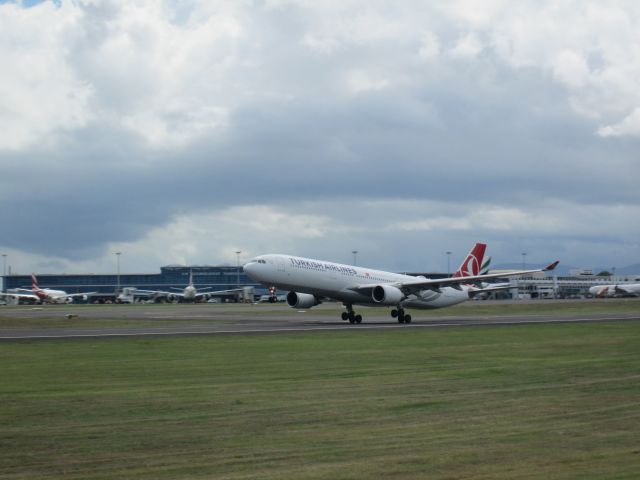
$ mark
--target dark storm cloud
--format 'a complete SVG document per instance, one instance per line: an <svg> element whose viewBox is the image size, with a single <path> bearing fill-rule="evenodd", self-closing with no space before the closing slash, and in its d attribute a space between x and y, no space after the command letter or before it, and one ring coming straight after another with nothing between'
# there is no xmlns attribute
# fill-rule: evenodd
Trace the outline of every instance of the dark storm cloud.
<svg viewBox="0 0 640 480"><path fill-rule="evenodd" d="M245 109L234 116L231 134L224 143L200 144L179 152L150 154L122 135L123 142L109 145L97 139L114 137L114 132L86 132L73 149L69 146L55 158L32 160L40 166L24 169L25 157L15 163L22 165L12 175L21 175L30 188L13 190L11 199L21 206L6 216L12 228L4 231L3 244L36 252L81 258L94 255L107 243L137 239L150 228L167 222L173 214L205 209L221 209L236 204L281 203L338 199L346 204L362 199L415 199L457 203L492 202L520 205L545 197L592 201L596 195L599 203L618 203L633 197L633 186L623 171L603 173L584 166L605 153L620 158L631 158L633 145L622 143L612 150L610 141L594 138L580 121L572 122L573 133L565 127L572 116L566 109L561 115L553 107L541 109L552 114L532 121L524 107L514 107L510 100L473 103L474 95L464 102L444 98L409 117L402 115L404 99L386 96L326 107L315 103L296 106L266 105L259 109ZM53 205L60 215L42 215ZM568 133L562 138L555 133L561 129Z"/></svg>

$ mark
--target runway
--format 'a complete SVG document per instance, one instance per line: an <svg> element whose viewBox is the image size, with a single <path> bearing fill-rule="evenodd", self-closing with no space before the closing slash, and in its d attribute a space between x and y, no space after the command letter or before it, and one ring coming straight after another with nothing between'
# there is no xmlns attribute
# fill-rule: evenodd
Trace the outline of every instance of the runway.
<svg viewBox="0 0 640 480"><path fill-rule="evenodd" d="M366 318L362 324L354 325L337 319L338 310L335 305L323 305L310 312L295 311L284 306L210 305L186 305L164 306L151 305L113 306L72 306L11 307L0 310L4 323L0 322L0 341L147 337L305 333L329 331L377 331L475 327L510 326L538 324L604 322L614 322L640 320L640 309L633 312L608 312L569 314L565 312L521 315L473 315L473 304L462 310L462 315L431 315L420 319L420 312L416 312L413 324L400 324L390 318L384 309L361 309ZM11 326L7 327L8 318Z"/></svg>

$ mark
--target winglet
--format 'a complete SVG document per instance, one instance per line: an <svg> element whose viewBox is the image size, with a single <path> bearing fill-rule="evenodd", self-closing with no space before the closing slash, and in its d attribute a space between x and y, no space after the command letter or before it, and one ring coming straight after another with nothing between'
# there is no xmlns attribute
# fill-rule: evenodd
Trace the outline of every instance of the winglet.
<svg viewBox="0 0 640 480"><path fill-rule="evenodd" d="M545 271L550 271L554 270L559 263L559 260L557 260L542 270Z"/></svg>

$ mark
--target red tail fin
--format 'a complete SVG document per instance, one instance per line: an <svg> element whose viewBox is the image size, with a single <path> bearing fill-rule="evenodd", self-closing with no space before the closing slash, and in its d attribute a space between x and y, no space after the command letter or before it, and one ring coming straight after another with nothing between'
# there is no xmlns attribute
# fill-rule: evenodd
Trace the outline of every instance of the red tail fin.
<svg viewBox="0 0 640 480"><path fill-rule="evenodd" d="M34 273L33 272L31 276L32 280L32 289L35 290L39 290L38 280L37 279Z"/></svg>
<svg viewBox="0 0 640 480"><path fill-rule="evenodd" d="M459 268L453 275L454 278L460 277L475 276L480 274L480 270L486 248L486 244L480 243L476 243Z"/></svg>

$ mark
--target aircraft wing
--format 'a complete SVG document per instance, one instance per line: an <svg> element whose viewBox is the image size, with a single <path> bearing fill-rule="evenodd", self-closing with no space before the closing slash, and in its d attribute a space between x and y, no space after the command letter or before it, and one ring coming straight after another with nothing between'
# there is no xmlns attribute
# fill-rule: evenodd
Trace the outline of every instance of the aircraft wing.
<svg viewBox="0 0 640 480"><path fill-rule="evenodd" d="M243 291L243 286L239 288L230 289L224 290L210 291L202 292L202 295L214 295L219 294L230 293L234 292ZM201 291L198 291L198 295L201 295Z"/></svg>
<svg viewBox="0 0 640 480"><path fill-rule="evenodd" d="M95 294L99 292L87 292L85 293L80 293L66 294L66 297L72 297L70 298L78 297L82 297Z"/></svg>
<svg viewBox="0 0 640 480"><path fill-rule="evenodd" d="M0 293L0 296L4 297L21 298L26 298L40 301L40 299L37 295L33 294L23 293Z"/></svg>
<svg viewBox="0 0 640 480"><path fill-rule="evenodd" d="M136 289L135 293L147 295L167 296L180 297L180 298L184 297L184 293L172 292L166 291L162 291L144 290ZM244 290L241 288L235 288L233 289L222 290L212 291L204 291L198 290L196 297L200 297L204 295L212 295L230 293ZM212 288L211 286L206 288Z"/></svg>
<svg viewBox="0 0 640 480"><path fill-rule="evenodd" d="M392 285L408 293L411 293L426 289L437 290L443 287L450 287L459 289L461 284L470 284L489 279L511 277L534 273L549 271L554 269L560 261L556 261L543 269L523 270L500 273L460 277L451 277L440 279L418 279L405 282L398 282ZM379 284L356 285L350 289L352 290L364 293L370 291Z"/></svg>
<svg viewBox="0 0 640 480"><path fill-rule="evenodd" d="M184 294L182 293L166 291L158 291L150 290L136 289L133 293L135 294L153 296L165 296L180 297L184 297Z"/></svg>
<svg viewBox="0 0 640 480"><path fill-rule="evenodd" d="M506 290L513 288L513 286L509 283L502 283L500 284L492 285L480 288L474 289L469 291L469 295L472 297L485 293L489 293Z"/></svg>
<svg viewBox="0 0 640 480"><path fill-rule="evenodd" d="M203 291L205 291L212 288L213 287L205 287L201 288L197 288L197 290L198 292ZM181 288L177 287L169 287L173 290L180 291L180 292L184 291L184 287Z"/></svg>

